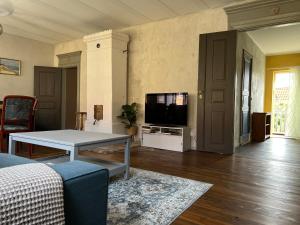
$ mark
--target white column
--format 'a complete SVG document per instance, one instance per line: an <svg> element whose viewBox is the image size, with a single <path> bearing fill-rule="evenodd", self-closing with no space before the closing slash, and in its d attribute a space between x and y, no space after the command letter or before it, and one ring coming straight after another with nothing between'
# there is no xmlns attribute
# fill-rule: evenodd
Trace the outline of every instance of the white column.
<svg viewBox="0 0 300 225"><path fill-rule="evenodd" d="M126 104L127 90L127 45L130 38L125 34L117 33L111 30L89 35L84 37L84 40L87 44L87 113L86 130L110 133L124 133L124 128L117 117L120 113L121 105ZM103 105L103 120L99 121L93 126L94 118L94 105Z"/></svg>

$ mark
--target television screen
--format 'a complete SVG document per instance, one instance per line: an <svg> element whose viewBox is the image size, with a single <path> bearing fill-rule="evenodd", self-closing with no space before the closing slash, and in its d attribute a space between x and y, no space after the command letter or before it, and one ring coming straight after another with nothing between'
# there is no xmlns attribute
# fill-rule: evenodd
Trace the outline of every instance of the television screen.
<svg viewBox="0 0 300 225"><path fill-rule="evenodd" d="M145 102L145 123L153 124L158 125L180 125L187 126L188 104L188 93L160 93L158 94L147 94Z"/></svg>

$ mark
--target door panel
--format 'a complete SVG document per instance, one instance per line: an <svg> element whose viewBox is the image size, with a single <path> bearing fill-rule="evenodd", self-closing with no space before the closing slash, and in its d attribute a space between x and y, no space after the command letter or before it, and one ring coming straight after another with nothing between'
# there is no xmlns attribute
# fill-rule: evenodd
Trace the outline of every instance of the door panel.
<svg viewBox="0 0 300 225"><path fill-rule="evenodd" d="M198 121L204 120L202 122L198 122L198 149L206 151L224 153L234 153L234 100L236 57L236 31L228 31L226 32L222 32L200 35L200 42L200 65L206 69L199 69L199 82L202 81L205 85L203 90L198 89L200 93L205 93L204 97L199 95L198 110L203 107L204 115L199 110ZM201 88L200 82L198 87Z"/></svg>
<svg viewBox="0 0 300 225"><path fill-rule="evenodd" d="M77 68L67 68L66 71L66 96L65 115L65 129L74 129L76 125L76 121L77 101Z"/></svg>
<svg viewBox="0 0 300 225"><path fill-rule="evenodd" d="M251 120L251 93L252 71L252 64L253 58L249 53L244 50L243 53L242 80L241 107L241 132L240 143L242 144L246 144L250 142L250 138L251 126L250 128Z"/></svg>
<svg viewBox="0 0 300 225"><path fill-rule="evenodd" d="M52 130L61 129L61 94L62 76L62 72L60 68L47 67L43 67L35 66L34 69L34 95L38 98L38 103L35 121L36 125L36 130Z"/></svg>
<svg viewBox="0 0 300 225"><path fill-rule="evenodd" d="M212 52L211 49L208 53L208 54L211 58L211 65L216 65L218 66L213 66L211 67L212 71L210 71L212 76L212 80L217 81L224 81L226 78L226 71L225 73L226 67L226 40L224 39L215 39L217 40L208 41L208 47L210 47L212 48Z"/></svg>
<svg viewBox="0 0 300 225"><path fill-rule="evenodd" d="M212 128L212 131L210 135L210 139L209 139L211 144L219 145L224 143L224 134L223 130L224 130L225 117L225 113L221 111L212 111L211 114L211 119L210 124Z"/></svg>

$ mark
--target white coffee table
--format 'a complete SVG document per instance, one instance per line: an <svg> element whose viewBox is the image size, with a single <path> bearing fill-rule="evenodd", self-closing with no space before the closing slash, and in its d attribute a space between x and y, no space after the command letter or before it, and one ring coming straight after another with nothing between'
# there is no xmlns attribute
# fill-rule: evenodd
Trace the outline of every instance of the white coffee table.
<svg viewBox="0 0 300 225"><path fill-rule="evenodd" d="M129 135L109 134L103 133L91 132L72 130L55 130L53 131L30 132L20 133L11 133L9 137L9 154L15 154L15 150L16 142L21 142L48 147L65 150L70 152L70 162L78 158L78 151L83 150L93 150L99 147L107 145L118 144L125 144L124 163L115 164L114 168L110 169L110 174L117 175L115 174L125 173L125 179L127 179L129 175L130 159L130 145L131 139Z"/></svg>

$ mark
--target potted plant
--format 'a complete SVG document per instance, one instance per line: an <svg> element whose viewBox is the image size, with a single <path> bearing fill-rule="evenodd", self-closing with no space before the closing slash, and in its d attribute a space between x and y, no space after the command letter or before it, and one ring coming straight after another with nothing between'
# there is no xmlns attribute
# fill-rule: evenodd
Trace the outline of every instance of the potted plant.
<svg viewBox="0 0 300 225"><path fill-rule="evenodd" d="M122 106L122 112L120 116L117 117L120 118L127 129L128 135L133 136L135 136L137 133L137 128L138 128L136 124L137 116L137 111L138 113L137 107L137 103L132 103L131 105L127 104Z"/></svg>

